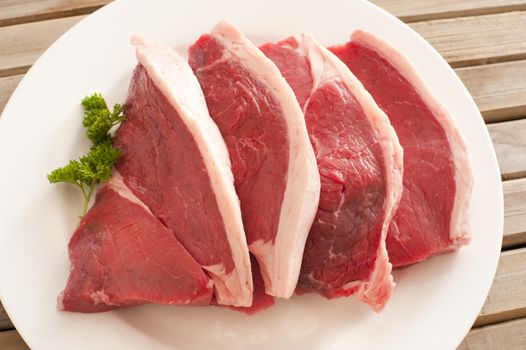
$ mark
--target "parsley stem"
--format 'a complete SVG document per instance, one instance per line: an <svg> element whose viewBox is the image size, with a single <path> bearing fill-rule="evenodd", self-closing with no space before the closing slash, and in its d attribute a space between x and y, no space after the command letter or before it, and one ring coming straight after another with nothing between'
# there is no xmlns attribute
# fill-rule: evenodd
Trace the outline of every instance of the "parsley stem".
<svg viewBox="0 0 526 350"><path fill-rule="evenodd" d="M77 185L80 189L82 193L84 199L86 198L86 194L83 184L79 183L77 183Z"/></svg>
<svg viewBox="0 0 526 350"><path fill-rule="evenodd" d="M88 206L89 203L95 187L96 182L93 182L90 184L89 191L86 195L86 192L83 185L82 187L81 185L81 189L84 199L83 207L81 216L80 217L81 219L86 215Z"/></svg>

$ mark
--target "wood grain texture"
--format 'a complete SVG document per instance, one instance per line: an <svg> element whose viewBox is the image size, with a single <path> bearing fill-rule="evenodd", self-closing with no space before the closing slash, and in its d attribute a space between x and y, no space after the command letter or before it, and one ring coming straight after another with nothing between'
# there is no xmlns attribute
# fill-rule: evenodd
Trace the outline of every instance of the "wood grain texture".
<svg viewBox="0 0 526 350"><path fill-rule="evenodd" d="M422 2L411 0L373 0L373 2L406 22L411 22L435 19L501 13L526 9L526 0L470 0L466 1L446 0L429 0ZM16 24L26 22L83 14L89 13L112 1L110 0L0 0L0 26Z"/></svg>
<svg viewBox="0 0 526 350"><path fill-rule="evenodd" d="M56 18L90 13L110 2L109 0L0 0L0 26L4 26L28 22L39 21Z"/></svg>
<svg viewBox="0 0 526 350"><path fill-rule="evenodd" d="M398 17L405 22L410 22L466 16L482 15L500 13L526 9L526 0L468 0L464 1L452 0L428 0L424 1L406 0L372 0L372 2Z"/></svg>
<svg viewBox="0 0 526 350"><path fill-rule="evenodd" d="M522 78L526 75L526 60L464 68L458 68L455 70L466 86L472 95L480 110L486 122L492 122L515 119L526 115L526 79ZM21 78L21 75L13 77L5 78L0 78L0 111L1 111L14 87ZM38 50L32 50L32 57L36 57L40 53ZM11 64L11 71L20 70L20 67L13 67ZM32 64L32 60L27 60L27 54L24 54L28 65ZM22 67L21 71L27 70L28 66Z"/></svg>
<svg viewBox="0 0 526 350"><path fill-rule="evenodd" d="M522 317L526 317L526 248L504 251L501 255L495 278L488 296L479 316L475 322L475 326L485 325L498 322L505 321Z"/></svg>
<svg viewBox="0 0 526 350"><path fill-rule="evenodd" d="M0 331L2 331L14 328L14 327L9 318L1 303L0 304ZM0 349L2 349L1 346Z"/></svg>
<svg viewBox="0 0 526 350"><path fill-rule="evenodd" d="M526 174L526 120L518 120L509 122L497 123L488 125L489 131L494 143L498 160L503 178L511 178ZM526 244L526 178L512 181L505 181L503 185L504 189L505 203L505 214L503 247L507 248L522 244ZM0 78L0 111L2 111L5 103L22 76L22 75Z"/></svg>
<svg viewBox="0 0 526 350"><path fill-rule="evenodd" d="M526 119L520 120L490 124L489 123L488 128L494 144L501 172L504 179L512 179L526 176ZM484 90L488 96L501 94L503 101L515 102L517 96L521 97L523 94L515 94L517 90L503 81L501 85L491 79L491 75L488 75L484 78L477 79L482 86L486 81L488 85ZM0 112L2 111L10 96L24 75L17 75L0 78ZM487 70L492 71L491 66L483 66L478 69L482 74ZM485 98L477 90L473 92L475 99L480 96L479 100ZM517 80L522 82L526 87L526 79L521 78L526 75L520 76ZM474 80L465 84L469 87L475 84ZM512 71L506 76L513 76ZM498 90L502 85L502 90Z"/></svg>
<svg viewBox="0 0 526 350"><path fill-rule="evenodd" d="M526 119L493 124L487 126L494 145L498 160L500 169L503 179L514 179L526 176Z"/></svg>
<svg viewBox="0 0 526 350"><path fill-rule="evenodd" d="M471 65L485 64L526 58L526 20L526 11L499 14L449 19L413 23L409 25L423 36L454 67L461 67Z"/></svg>
<svg viewBox="0 0 526 350"><path fill-rule="evenodd" d="M520 319L518 320L510 321L484 327L472 329L468 334L457 350L493 350L497 349L514 350L523 350L526 342L526 319ZM27 350L29 349L16 330L10 330L12 331L0 332L0 349L11 350Z"/></svg>
<svg viewBox="0 0 526 350"><path fill-rule="evenodd" d="M505 201L505 214L503 247L508 248L526 245L526 177L526 158L526 120L508 121L526 116L526 20L526 0L470 0L466 1L438 0L419 1L409 0L375 0L375 2L408 22L434 20L410 25L428 40L452 65L473 96L486 122L498 122L487 126L496 150L503 178L512 180L503 182ZM77 16L88 13L110 1L106 0L0 0L0 112L25 72L48 46L84 16ZM510 321L520 317L526 317L526 248L503 251L492 289L476 322L477 326L501 322L497 324L473 329L458 349L523 349L526 342L526 318ZM0 303L0 349L29 349L13 327ZM460 16L472 16L464 18L446 19ZM523 12L504 13L518 10Z"/></svg>
<svg viewBox="0 0 526 350"><path fill-rule="evenodd" d="M494 144L501 172L503 179L513 179L526 176L526 119L520 120L489 124L488 129ZM17 75L8 77L0 78L0 112L2 111L7 101L15 88L24 75ZM503 88L501 92L504 100L515 101L514 89L507 89ZM500 84L492 84L490 78L486 79L480 79L480 81L488 81L488 84L494 86L496 90ZM491 95L491 88L487 87L486 91ZM526 86L526 79L520 79ZM509 98L504 97L509 93ZM477 94L473 94L477 98Z"/></svg>
<svg viewBox="0 0 526 350"><path fill-rule="evenodd" d="M11 331L0 332L0 349L5 350L28 350L29 348L16 330L9 330Z"/></svg>
<svg viewBox="0 0 526 350"><path fill-rule="evenodd" d="M526 40L522 40L526 34L526 12L511 12L511 13L414 23L410 25L426 38L449 62L452 66L457 67L473 64L491 63L503 60L526 58ZM5 27L0 28L0 76L24 72L49 45L59 36L84 16L72 17Z"/></svg>
<svg viewBox="0 0 526 350"><path fill-rule="evenodd" d="M526 60L520 60L509 62L463 68L458 68L455 70L472 95L486 122L494 122L514 119L526 115L526 72Z"/></svg>
<svg viewBox="0 0 526 350"><path fill-rule="evenodd" d="M458 350L495 350L499 349L506 350L524 350L526 342L526 319L517 320L506 322L471 330L459 347Z"/></svg>
<svg viewBox="0 0 526 350"><path fill-rule="evenodd" d="M495 279L490 292L475 325L478 326L490 323L499 322L520 317L526 317L526 248L504 252L502 253ZM2 330L13 328L4 310L0 307L0 325L6 325ZM16 337L11 331L10 336L6 338L13 344ZM2 344L2 340L0 340L0 350Z"/></svg>
<svg viewBox="0 0 526 350"><path fill-rule="evenodd" d="M16 87L24 75L17 75L1 78L0 79L0 114L1 114L5 106Z"/></svg>
<svg viewBox="0 0 526 350"><path fill-rule="evenodd" d="M503 248L509 248L515 246L526 244L526 178L508 181L503 182L504 202L504 227Z"/></svg>
<svg viewBox="0 0 526 350"><path fill-rule="evenodd" d="M5 27L0 27L0 77L15 74L24 73L45 50L57 39L65 32L85 16L76 16L52 20L23 24Z"/></svg>

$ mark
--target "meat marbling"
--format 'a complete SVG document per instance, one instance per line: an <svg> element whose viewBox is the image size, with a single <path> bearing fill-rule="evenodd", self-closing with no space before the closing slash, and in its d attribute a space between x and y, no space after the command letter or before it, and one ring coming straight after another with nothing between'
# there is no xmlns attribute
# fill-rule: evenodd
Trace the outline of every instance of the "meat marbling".
<svg viewBox="0 0 526 350"><path fill-rule="evenodd" d="M150 44L136 37L135 42L138 64L131 81L125 110L126 118L115 135L115 145L124 152L116 166L128 187L175 235L180 242L209 274L214 283L216 301L220 304L249 307L252 303L252 279L250 261L238 199L235 191L228 152L219 130L209 115L203 95L198 82L187 63L173 50L166 46Z"/></svg>
<svg viewBox="0 0 526 350"><path fill-rule="evenodd" d="M308 136L302 112L291 89L281 75L277 67L234 26L227 22L221 22L208 34L203 35L189 50L189 62L203 89L210 113L222 132L232 160L236 189L240 199L244 223L250 250L258 260L265 283L266 292L274 296L288 298L293 294L296 286L305 242L318 205L320 184L315 158Z"/></svg>
<svg viewBox="0 0 526 350"><path fill-rule="evenodd" d="M261 50L275 62L288 82L292 87L305 114L307 127L317 160L321 179L320 204L306 244L298 286L299 292L317 292L329 298L354 294L378 311L384 306L394 286L385 244L388 227L400 199L402 187L402 151L396 135L387 118L361 84L338 58L319 44L308 34L301 34L275 44L270 43L262 46Z"/></svg>
<svg viewBox="0 0 526 350"><path fill-rule="evenodd" d="M433 95L406 57L397 50L377 37L362 31L356 31L348 44L330 48L350 69L358 78L389 117L404 149L404 192L398 209L388 232L387 245L390 260L394 266L410 265L424 260L433 255L454 250L470 241L468 209L473 180L468 149L452 117Z"/></svg>

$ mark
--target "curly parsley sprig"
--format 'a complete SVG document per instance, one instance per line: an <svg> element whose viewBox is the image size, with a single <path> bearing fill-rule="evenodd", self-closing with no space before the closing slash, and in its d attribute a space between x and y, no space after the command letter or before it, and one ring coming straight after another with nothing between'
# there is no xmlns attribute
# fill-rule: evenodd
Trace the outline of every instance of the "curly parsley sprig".
<svg viewBox="0 0 526 350"><path fill-rule="evenodd" d="M111 136L109 132L113 127L123 121L125 117L123 113L124 106L121 104L115 104L112 111L109 110L104 99L101 94L96 93L91 96L85 97L81 103L84 109L84 116L83 125L86 129L86 136L96 145L107 141L111 141Z"/></svg>
<svg viewBox="0 0 526 350"><path fill-rule="evenodd" d="M87 208L96 185L108 181L112 173L112 168L116 163L121 154L120 150L113 147L110 130L125 119L123 112L124 106L121 104L115 104L112 111L109 110L105 101L101 94L96 93L84 98L81 103L84 109L84 114L83 125L86 129L86 134L93 144L89 152L77 160L72 160L65 166L53 170L47 177L50 183L59 183L61 182L73 184L79 188L83 197L83 206L81 218L85 216Z"/></svg>

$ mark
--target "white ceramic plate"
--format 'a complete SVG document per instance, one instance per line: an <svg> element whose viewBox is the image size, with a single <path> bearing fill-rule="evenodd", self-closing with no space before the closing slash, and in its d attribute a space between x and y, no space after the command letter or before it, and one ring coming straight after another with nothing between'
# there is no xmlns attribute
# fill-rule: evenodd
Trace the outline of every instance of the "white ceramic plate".
<svg viewBox="0 0 526 350"><path fill-rule="evenodd" d="M59 39L37 62L19 85L0 119L0 283L1 299L15 325L29 345L35 349L332 349L454 349L466 334L484 302L496 269L502 236L503 206L499 171L491 142L482 119L471 97L453 71L431 46L404 24L380 9L363 1L293 1L271 0L253 2L239 1L168 1L117 1L89 16ZM472 151L475 176L471 221L474 241L457 253L445 255L395 273L397 287L384 312L376 314L352 298L327 301L313 295L298 297L252 317L217 307L170 307L149 305L130 309L87 315L56 311L56 295L65 287L69 266L66 245L76 225L81 202L77 190L67 185L48 185L45 174L85 152L88 146L81 125L80 99L86 95L99 90L111 102L124 101L130 76L136 61L128 39L133 33L173 45L181 51L221 19L233 20L256 43L284 38L293 33L310 30L324 45L343 43L354 29L363 28L387 40L409 56L432 89L456 119Z"/></svg>

